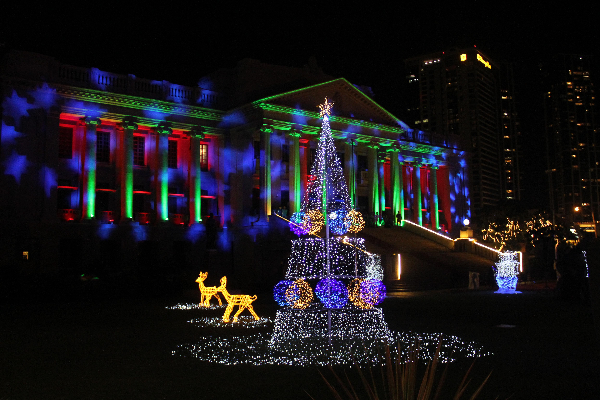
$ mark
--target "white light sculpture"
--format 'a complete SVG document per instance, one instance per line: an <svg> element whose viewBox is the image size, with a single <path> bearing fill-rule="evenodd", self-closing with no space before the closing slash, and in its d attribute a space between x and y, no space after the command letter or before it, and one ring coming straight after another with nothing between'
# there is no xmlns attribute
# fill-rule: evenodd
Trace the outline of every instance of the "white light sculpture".
<svg viewBox="0 0 600 400"><path fill-rule="evenodd" d="M521 293L516 291L520 263L518 257L519 253L507 251L499 254L499 261L493 266L499 290L494 293L510 294Z"/></svg>

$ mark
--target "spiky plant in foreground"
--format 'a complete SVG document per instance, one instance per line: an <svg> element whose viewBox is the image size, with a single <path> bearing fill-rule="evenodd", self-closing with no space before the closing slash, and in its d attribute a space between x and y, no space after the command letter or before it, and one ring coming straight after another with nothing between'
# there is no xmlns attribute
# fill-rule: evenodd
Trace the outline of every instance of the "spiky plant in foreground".
<svg viewBox="0 0 600 400"><path fill-rule="evenodd" d="M356 364L356 370L368 399L373 400L421 400L447 398L447 394L443 392L447 373L448 363L445 367L439 380L436 381L436 374L442 342L441 337L436 352L433 358L426 368L422 378L418 378L419 345L417 341L409 350L405 363L401 359L401 352L399 347L396 359L392 360L389 345L385 349L385 364L381 366L381 383L377 384L372 368L364 368ZM359 400L360 398L356 391L348 374L344 372L345 380L340 377L330 365L329 369L336 381L332 383L319 371L325 382L332 392L334 398L338 400L348 399L353 400ZM458 399L462 398L470 382L469 375L475 363L472 363L459 385L452 399ZM480 393L490 376L491 372L469 398L474 400ZM338 390L334 386L335 382L342 389Z"/></svg>

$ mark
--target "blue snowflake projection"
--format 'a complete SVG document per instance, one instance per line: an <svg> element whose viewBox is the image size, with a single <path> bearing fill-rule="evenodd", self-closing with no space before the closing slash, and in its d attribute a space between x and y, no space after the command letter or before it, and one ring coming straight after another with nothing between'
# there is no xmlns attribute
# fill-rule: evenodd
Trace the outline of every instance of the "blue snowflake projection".
<svg viewBox="0 0 600 400"><path fill-rule="evenodd" d="M326 308L338 309L344 307L348 302L348 292L343 282L335 279L325 278L318 282L315 289L316 294L320 301L324 304Z"/></svg>
<svg viewBox="0 0 600 400"><path fill-rule="evenodd" d="M289 280L283 280L276 284L273 291L274 299L279 306L288 306L293 304L288 301L286 296L286 292L295 281Z"/></svg>

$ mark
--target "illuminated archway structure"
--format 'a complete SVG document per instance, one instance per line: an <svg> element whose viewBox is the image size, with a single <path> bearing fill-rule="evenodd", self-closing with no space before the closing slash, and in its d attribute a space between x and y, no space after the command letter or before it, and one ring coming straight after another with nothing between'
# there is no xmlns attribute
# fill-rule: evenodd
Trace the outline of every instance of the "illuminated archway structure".
<svg viewBox="0 0 600 400"><path fill-rule="evenodd" d="M189 253L180 259L191 259L206 246L230 246L237 231L269 229L269 218L281 207L289 216L298 211L303 194L313 179L309 171L322 122L315 108L327 94L337 106L330 118L331 131L347 183L352 204L366 213L395 215L436 229L453 230L470 212L466 153L457 147L458 139L413 130L372 100L369 88L358 87L345 80L309 73L301 68L266 66L259 63L252 68L286 69L285 73L262 74L265 87L254 88L256 74L247 78L247 85L233 85L235 73L210 76L193 87L62 64L53 58L25 52L8 53L1 72L2 126L0 220L14 230L0 239L0 262L14 264L16 255L28 253L27 262L44 270L60 267L63 259L81 259L76 265L93 265L106 254L112 253L101 262L115 269L146 262L169 265L179 248ZM243 71L251 68L246 59ZM281 88L295 88L281 94Z"/></svg>

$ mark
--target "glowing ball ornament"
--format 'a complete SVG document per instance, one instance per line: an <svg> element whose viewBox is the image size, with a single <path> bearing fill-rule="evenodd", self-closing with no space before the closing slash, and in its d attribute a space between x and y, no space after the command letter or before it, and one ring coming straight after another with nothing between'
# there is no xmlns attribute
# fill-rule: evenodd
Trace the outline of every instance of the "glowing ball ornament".
<svg viewBox="0 0 600 400"><path fill-rule="evenodd" d="M291 284L285 292L285 296L288 304L291 304L292 307L296 309L306 309L311 303L314 297L312 289L308 283L302 279L298 279Z"/></svg>
<svg viewBox="0 0 600 400"><path fill-rule="evenodd" d="M323 213L319 210L310 210L305 213L303 225L307 227L307 229L309 234L315 235L320 232L324 224Z"/></svg>
<svg viewBox="0 0 600 400"><path fill-rule="evenodd" d="M274 300L281 306L290 306L294 303L289 302L286 296L286 292L295 281L289 280L283 280L275 285L273 292L274 296Z"/></svg>
<svg viewBox="0 0 600 400"><path fill-rule="evenodd" d="M308 234L310 227L310 220L305 217L305 212L297 212L292 214L289 224L291 231L295 234L299 236Z"/></svg>
<svg viewBox="0 0 600 400"><path fill-rule="evenodd" d="M350 225L350 221L346 217L347 213L343 210L339 210L330 213L328 217L328 221L330 230L334 235L342 235L349 231Z"/></svg>
<svg viewBox="0 0 600 400"><path fill-rule="evenodd" d="M363 309L369 309L381 303L384 299L387 292L385 286L381 281L373 279L364 279L356 278L349 283L348 288L349 298L352 303L356 306Z"/></svg>
<svg viewBox="0 0 600 400"><path fill-rule="evenodd" d="M319 281L315 289L316 294L320 301L324 304L326 308L337 309L344 307L348 302L348 290L342 282L338 280L330 278L326 278Z"/></svg>
<svg viewBox="0 0 600 400"><path fill-rule="evenodd" d="M346 219L349 227L347 232L354 233L359 232L364 228L365 222L360 212L355 210L350 210L346 215Z"/></svg>

